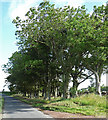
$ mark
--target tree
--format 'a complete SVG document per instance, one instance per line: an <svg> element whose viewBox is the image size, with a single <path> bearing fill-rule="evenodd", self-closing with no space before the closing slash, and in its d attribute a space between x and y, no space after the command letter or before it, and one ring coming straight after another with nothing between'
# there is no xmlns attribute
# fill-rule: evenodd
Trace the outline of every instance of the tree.
<svg viewBox="0 0 108 120"><path fill-rule="evenodd" d="M108 48L107 43L108 45L107 36L107 29L108 31L107 24L108 22L106 18L107 16L107 12L106 14L108 6L103 6L103 5L100 7L96 8L96 6L94 6L94 11L92 15L91 14L91 18L94 22L93 24L92 22L93 31L93 35L91 36L91 40L90 49L91 47L90 53L87 59L88 59L87 62L88 60L87 64L87 68L92 71L95 76L96 82L96 91L100 96L101 94L101 85L100 87L101 81L101 76L103 72L104 74L107 70L108 66L107 58L108 60Z"/></svg>
<svg viewBox="0 0 108 120"><path fill-rule="evenodd" d="M8 81L11 81L12 85L16 85L19 90L27 92L31 94L31 92L38 96L40 90L45 99L48 97L49 101L52 94L58 93L56 91L57 89L59 94L63 94L63 98L67 98L69 93L68 86L70 81L74 82L73 83L73 90L77 96L77 90L79 85L86 80L90 79L94 74L97 82L97 90L99 87L99 80L101 75L107 66L107 47L106 42L107 34L107 30L106 26L107 22L106 17L106 8L102 7L99 9L95 9L92 15L88 14L84 6L76 8L70 8L70 6L66 6L63 8L56 8L48 2L41 2L37 10L35 8L31 8L26 14L26 20L21 20L18 16L13 21L17 28L16 35L19 40L17 44L19 48L19 52L14 53L14 54L6 66L7 70L11 75ZM14 81L13 79L14 76Z"/></svg>

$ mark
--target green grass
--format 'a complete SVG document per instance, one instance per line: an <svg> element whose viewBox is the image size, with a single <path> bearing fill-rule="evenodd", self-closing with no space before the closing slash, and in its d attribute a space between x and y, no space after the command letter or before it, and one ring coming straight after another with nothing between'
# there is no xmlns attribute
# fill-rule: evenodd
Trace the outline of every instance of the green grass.
<svg viewBox="0 0 108 120"><path fill-rule="evenodd" d="M101 97L97 95L93 94L89 94L87 95L83 95L79 97L69 99L65 99L57 98L56 99L52 98L51 101L47 100L43 100L42 98L38 99L32 98L33 99L26 98L28 97L24 97L17 95L19 96L13 95L13 96L22 101L32 105L32 106L40 108L44 110L50 110L64 112L79 114L86 115L105 117L106 115L106 111L108 111L108 105L106 103L106 97L104 96Z"/></svg>
<svg viewBox="0 0 108 120"><path fill-rule="evenodd" d="M2 111L4 99L0 96L0 113L2 113Z"/></svg>
<svg viewBox="0 0 108 120"><path fill-rule="evenodd" d="M45 105L45 107L49 107L46 109L50 108L48 109L52 110L65 112L74 113L79 113L85 115L100 116L105 116L106 114L106 110L108 110L106 106L106 99L105 97L101 97L97 95L93 94L88 94L90 95L85 95L78 97L70 99L59 101L61 102L50 103L49 105Z"/></svg>
<svg viewBox="0 0 108 120"><path fill-rule="evenodd" d="M98 95L92 94L88 94L90 95L84 95L73 99L73 102L80 105L84 106L85 104L85 106L88 105L99 107L107 108L106 107L108 108L108 106L106 106L106 97L105 96L101 97Z"/></svg>

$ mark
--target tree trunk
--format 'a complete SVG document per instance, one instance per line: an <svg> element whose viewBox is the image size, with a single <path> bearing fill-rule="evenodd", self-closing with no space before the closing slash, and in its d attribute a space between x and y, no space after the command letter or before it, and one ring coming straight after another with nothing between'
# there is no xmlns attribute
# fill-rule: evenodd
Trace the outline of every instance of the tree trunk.
<svg viewBox="0 0 108 120"><path fill-rule="evenodd" d="M43 87L46 88L44 90L44 99L47 99L48 91L48 60L47 58L46 64L46 68L45 81L45 85L47 85Z"/></svg>
<svg viewBox="0 0 108 120"><path fill-rule="evenodd" d="M70 94L69 87L68 85L67 94L67 98L70 98Z"/></svg>
<svg viewBox="0 0 108 120"><path fill-rule="evenodd" d="M48 100L51 100L51 89L50 80L48 80Z"/></svg>
<svg viewBox="0 0 108 120"><path fill-rule="evenodd" d="M30 99L31 97L31 91L30 93Z"/></svg>
<svg viewBox="0 0 108 120"><path fill-rule="evenodd" d="M51 100L51 95L49 90L48 93L48 100Z"/></svg>
<svg viewBox="0 0 108 120"><path fill-rule="evenodd" d="M63 96L64 99L68 98L67 97L67 85L64 85Z"/></svg>
<svg viewBox="0 0 108 120"><path fill-rule="evenodd" d="M46 101L47 97L47 90L48 89L44 88L44 98Z"/></svg>
<svg viewBox="0 0 108 120"><path fill-rule="evenodd" d="M72 94L73 97L78 96L77 89L78 91L78 84L79 86L77 79L74 79L73 82L73 94L72 92L73 96Z"/></svg>
<svg viewBox="0 0 108 120"><path fill-rule="evenodd" d="M63 98L66 99L68 94L68 91L69 79L67 74L63 75Z"/></svg>
<svg viewBox="0 0 108 120"><path fill-rule="evenodd" d="M63 97L65 100L67 96L66 93L67 86L66 85L65 75L62 75L63 83Z"/></svg>
<svg viewBox="0 0 108 120"><path fill-rule="evenodd" d="M36 84L35 86L34 96L36 99Z"/></svg>
<svg viewBox="0 0 108 120"><path fill-rule="evenodd" d="M25 91L23 95L24 95L25 98L26 96L26 92Z"/></svg>
<svg viewBox="0 0 108 120"><path fill-rule="evenodd" d="M55 96L53 97L57 98L57 96L58 90L56 86L55 91Z"/></svg>
<svg viewBox="0 0 108 120"><path fill-rule="evenodd" d="M42 90L42 97L44 97L44 87Z"/></svg>
<svg viewBox="0 0 108 120"><path fill-rule="evenodd" d="M39 98L39 94L40 92L39 88L40 86L38 84L37 93L36 91L37 95L36 93L37 98Z"/></svg>
<svg viewBox="0 0 108 120"><path fill-rule="evenodd" d="M101 97L101 75L100 75L97 73L95 73L96 83L96 93L100 95Z"/></svg>

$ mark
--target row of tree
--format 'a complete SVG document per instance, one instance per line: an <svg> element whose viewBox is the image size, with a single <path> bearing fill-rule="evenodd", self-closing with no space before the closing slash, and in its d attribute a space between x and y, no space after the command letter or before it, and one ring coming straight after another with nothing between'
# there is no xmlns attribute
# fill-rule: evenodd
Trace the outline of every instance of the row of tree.
<svg viewBox="0 0 108 120"><path fill-rule="evenodd" d="M108 71L107 67L108 65L108 44L107 37L108 26L107 28L108 22L108 6L103 5L99 7L94 6L93 13L89 14L85 8L85 6L74 8L69 6L65 6L60 8L55 8L53 4L48 3L50 2L42 2L37 9L33 7L25 15L26 19L21 21L20 17L16 17L13 21L17 29L15 34L18 40L17 44L20 51L13 53L12 57L9 58L9 62L3 66L5 72L9 73L9 75L5 80L11 84L9 86L10 90L14 90L19 91L25 94L25 96L27 92L31 97L32 92L36 98L41 94L45 100L48 96L49 100L51 96L55 96L55 97L63 95L64 98L67 98L69 94L69 83L71 82L73 83L72 92L72 96L78 95L77 94L78 85L94 76L95 78L96 88L96 92L101 95L101 85L100 87L102 73Z"/></svg>

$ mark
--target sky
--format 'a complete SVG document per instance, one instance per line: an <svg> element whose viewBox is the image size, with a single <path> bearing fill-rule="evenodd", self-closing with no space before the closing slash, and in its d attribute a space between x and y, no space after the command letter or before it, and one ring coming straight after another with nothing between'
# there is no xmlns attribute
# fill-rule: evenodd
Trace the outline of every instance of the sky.
<svg viewBox="0 0 108 120"><path fill-rule="evenodd" d="M12 52L13 53L18 50L18 46L16 46L16 38L15 33L16 29L12 21L14 19L18 16L22 19L25 19L25 15L27 11L28 11L30 7L36 7L37 9L38 5L44 0L0 0L0 91L2 91L3 87L5 84L5 79L8 74L4 73L2 70L2 65L7 63L8 62L8 58L12 56ZM105 5L107 1L108 0L48 0L51 2L49 3L54 3L56 7L62 7L68 5L75 7L81 6L84 5L87 9L89 13L91 13L94 5L98 6ZM79 86L80 88L84 87L84 88L88 86L90 82L86 81ZM102 84L106 84L106 75L102 75ZM7 90L8 90L6 86L5 88Z"/></svg>

